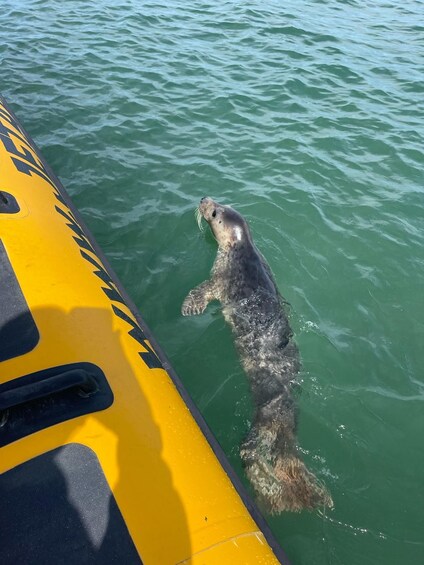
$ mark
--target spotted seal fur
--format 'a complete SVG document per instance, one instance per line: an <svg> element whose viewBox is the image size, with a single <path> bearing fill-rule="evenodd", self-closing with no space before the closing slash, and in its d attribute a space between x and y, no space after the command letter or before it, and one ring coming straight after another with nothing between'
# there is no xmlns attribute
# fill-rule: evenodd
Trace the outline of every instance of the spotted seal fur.
<svg viewBox="0 0 424 565"><path fill-rule="evenodd" d="M223 314L232 329L241 362L250 382L255 410L253 423L240 452L248 477L256 492L260 503L269 512L275 514L285 510L294 511L332 505L331 495L307 468L299 456L296 439L296 408L292 392L300 366L297 346L292 339L292 332L283 306L283 302L268 264L254 245L248 225L242 216L231 207L218 204L208 196L201 200L198 210L200 223L202 217L208 222L218 243L218 250L211 274L211 278L190 291L182 305L182 314L186 316L203 313L210 301L217 300L221 302Z"/></svg>

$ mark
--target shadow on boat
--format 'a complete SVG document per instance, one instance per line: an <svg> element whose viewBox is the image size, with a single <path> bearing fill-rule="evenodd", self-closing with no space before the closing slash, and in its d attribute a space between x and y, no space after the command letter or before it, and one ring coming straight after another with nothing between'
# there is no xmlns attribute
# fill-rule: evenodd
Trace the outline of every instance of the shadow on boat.
<svg viewBox="0 0 424 565"><path fill-rule="evenodd" d="M177 563L191 557L191 540L183 503L174 484L173 471L164 458L162 433L155 421L152 400L161 389L155 390L157 379L163 379L162 369L143 370L143 363L111 310L96 308L76 308L69 312L55 308L38 308L31 312L41 338L31 351L0 363L0 398L8 398L0 414L1 467L0 484L0 560L3 565L41 563L47 565L96 563L100 564ZM67 368L82 364L89 373L92 364L102 371L112 392L110 408L96 408L94 401L97 394L108 395L97 382L87 387L76 378L76 385L40 394L40 384L46 369L58 368L62 386L72 378ZM16 327L22 332L26 322L17 315L0 328L2 338L18 339ZM75 407L92 403L93 411L75 412ZM21 392L14 386L23 381ZM10 406L13 387L15 404ZM21 380L32 374L38 374L26 381ZM184 450L182 437L178 450ZM24 401L18 402L22 390ZM39 391L31 396L32 389ZM166 401L159 397L157 403Z"/></svg>

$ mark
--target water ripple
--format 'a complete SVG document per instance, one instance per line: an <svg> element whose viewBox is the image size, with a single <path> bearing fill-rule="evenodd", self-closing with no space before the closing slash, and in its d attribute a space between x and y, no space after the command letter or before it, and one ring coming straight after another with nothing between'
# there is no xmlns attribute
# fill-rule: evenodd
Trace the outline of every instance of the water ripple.
<svg viewBox="0 0 424 565"><path fill-rule="evenodd" d="M304 377L300 414L302 447L317 471L328 475L336 506L334 519L322 521L319 516L283 517L270 523L294 562L353 564L357 554L367 563L421 562L422 543L407 541L420 539L424 456L417 437L422 437L424 303L422 298L424 231L424 163L423 2L337 0L295 2L289 1L162 2L54 0L3 1L0 48L2 90L66 186L191 392L205 409L209 422L238 469L237 448L249 421L248 391L228 336L216 312L194 321L179 318L179 305L186 291L208 275L215 251L213 238L198 233L191 211L205 193L238 207L248 218L257 243L269 261L285 297L292 305L292 321L303 359Z"/></svg>

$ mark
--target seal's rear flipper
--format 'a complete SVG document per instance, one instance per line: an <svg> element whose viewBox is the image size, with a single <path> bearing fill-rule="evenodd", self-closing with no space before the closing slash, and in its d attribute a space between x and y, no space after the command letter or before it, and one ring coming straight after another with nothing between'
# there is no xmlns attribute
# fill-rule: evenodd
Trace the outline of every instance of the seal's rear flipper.
<svg viewBox="0 0 424 565"><path fill-rule="evenodd" d="M319 507L333 507L333 501L328 491L306 467L302 461L293 455L286 458L280 457L273 465L261 458L250 463L246 468L247 475L257 494L259 503L269 514L277 514L283 511L291 511L312 510Z"/></svg>

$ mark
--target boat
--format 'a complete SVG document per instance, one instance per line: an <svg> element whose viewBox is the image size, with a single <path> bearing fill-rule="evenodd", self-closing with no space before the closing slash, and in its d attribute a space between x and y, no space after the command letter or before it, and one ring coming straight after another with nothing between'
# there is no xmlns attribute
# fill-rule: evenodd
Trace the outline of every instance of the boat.
<svg viewBox="0 0 424 565"><path fill-rule="evenodd" d="M202 565L288 563L287 558L170 364L123 287L63 187L4 98L0 97L0 526L0 561L1 565L114 563L157 565L180 564Z"/></svg>

